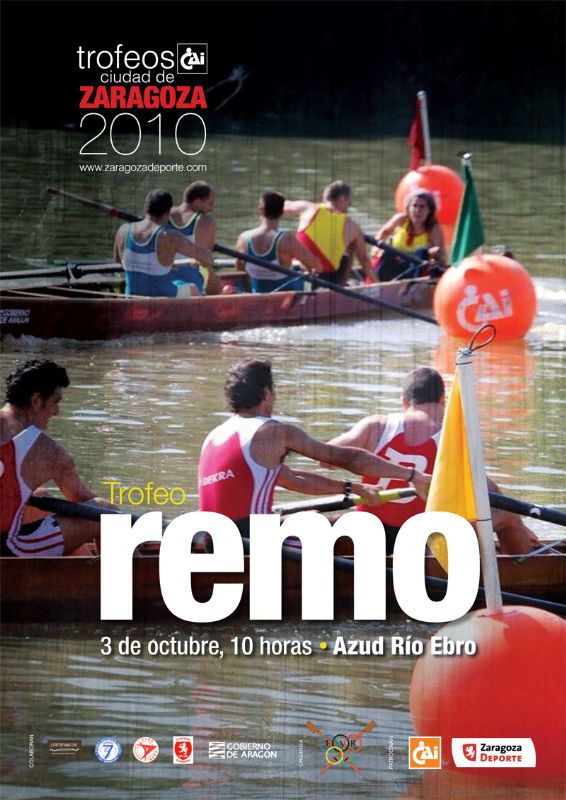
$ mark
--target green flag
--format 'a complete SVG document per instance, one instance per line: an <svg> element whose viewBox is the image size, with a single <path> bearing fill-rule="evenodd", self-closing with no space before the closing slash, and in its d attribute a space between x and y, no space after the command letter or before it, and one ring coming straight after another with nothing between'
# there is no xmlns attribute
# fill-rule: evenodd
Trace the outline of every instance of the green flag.
<svg viewBox="0 0 566 800"><path fill-rule="evenodd" d="M463 166L465 187L459 212L454 239L451 250L451 262L454 267L458 266L461 261L485 242L482 220L472 178L471 167L468 163L464 162Z"/></svg>

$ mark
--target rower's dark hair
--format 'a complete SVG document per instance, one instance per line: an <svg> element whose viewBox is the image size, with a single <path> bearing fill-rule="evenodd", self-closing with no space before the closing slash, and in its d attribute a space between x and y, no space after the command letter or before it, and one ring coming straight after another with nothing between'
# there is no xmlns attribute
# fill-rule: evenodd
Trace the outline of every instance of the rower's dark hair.
<svg viewBox="0 0 566 800"><path fill-rule="evenodd" d="M261 197L261 204L264 210L264 216L269 219L278 219L282 216L284 207L285 200L284 196L277 192L269 190L264 192Z"/></svg>
<svg viewBox="0 0 566 800"><path fill-rule="evenodd" d="M228 373L225 384L225 395L229 409L234 412L253 408L261 403L266 388L273 390L271 363L267 360L247 360L235 364Z"/></svg>
<svg viewBox="0 0 566 800"><path fill-rule="evenodd" d="M199 180L190 184L185 190L183 196L183 201L189 204L197 200L202 200L209 197L213 190L211 186L206 181Z"/></svg>
<svg viewBox="0 0 566 800"><path fill-rule="evenodd" d="M418 405L429 403L438 403L444 395L445 389L444 382L441 376L436 370L427 367L423 367L415 370L408 375L405 380L403 386L403 400L407 403Z"/></svg>
<svg viewBox="0 0 566 800"><path fill-rule="evenodd" d="M58 388L66 388L70 383L66 369L50 360L33 359L27 361L6 379L6 402L24 409L30 402L33 395L38 392L43 399L47 399Z"/></svg>
<svg viewBox="0 0 566 800"><path fill-rule="evenodd" d="M333 202L343 196L351 197L351 190L350 186L341 180L337 180L328 185L323 192L323 201L329 201Z"/></svg>
<svg viewBox="0 0 566 800"><path fill-rule="evenodd" d="M173 199L170 193L163 189L154 189L147 194L144 203L144 213L156 216L160 216L170 211L173 204Z"/></svg>

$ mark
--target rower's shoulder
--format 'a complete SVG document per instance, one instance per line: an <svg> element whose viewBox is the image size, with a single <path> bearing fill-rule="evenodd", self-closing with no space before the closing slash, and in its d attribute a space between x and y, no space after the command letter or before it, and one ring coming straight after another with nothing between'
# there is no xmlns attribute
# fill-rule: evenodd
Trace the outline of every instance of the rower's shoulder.
<svg viewBox="0 0 566 800"><path fill-rule="evenodd" d="M211 214L205 214L200 216L198 220L198 224L200 228L209 229L216 229L216 220Z"/></svg>

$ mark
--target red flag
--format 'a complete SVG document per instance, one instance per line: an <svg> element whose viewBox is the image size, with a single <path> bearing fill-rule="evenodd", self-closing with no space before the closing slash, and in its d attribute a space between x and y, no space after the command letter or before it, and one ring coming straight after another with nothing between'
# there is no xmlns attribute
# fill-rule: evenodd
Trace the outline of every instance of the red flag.
<svg viewBox="0 0 566 800"><path fill-rule="evenodd" d="M421 109L419 100L417 97L416 108L416 113L410 131L408 141L412 148L410 167L411 170L416 170L419 166L421 160L425 159L425 151L424 136L421 117Z"/></svg>

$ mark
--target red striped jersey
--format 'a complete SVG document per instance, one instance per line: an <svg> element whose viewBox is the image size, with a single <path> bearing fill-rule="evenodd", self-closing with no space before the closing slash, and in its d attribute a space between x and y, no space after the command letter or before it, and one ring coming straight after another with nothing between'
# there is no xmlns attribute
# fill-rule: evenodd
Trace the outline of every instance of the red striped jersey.
<svg viewBox="0 0 566 800"><path fill-rule="evenodd" d="M373 451L374 454L397 465L418 470L424 473L432 473L437 451L440 430L432 437L417 445L411 445L406 441L404 433L404 413L388 415L382 434ZM375 514L385 524L398 528L413 515L424 512L426 503L419 497L412 497L373 506L364 504L356 507L357 510ZM407 487L408 483L398 479L382 478L378 480L364 476L363 482L377 485L380 490Z"/></svg>
<svg viewBox="0 0 566 800"><path fill-rule="evenodd" d="M250 450L254 435L261 427L271 421L270 417L243 417L235 414L224 423L213 430L204 441L201 452L198 474L199 505L200 511L211 511L220 513L234 520L246 518L251 514L271 513L274 488L281 466L269 468L260 465L252 458Z"/></svg>

